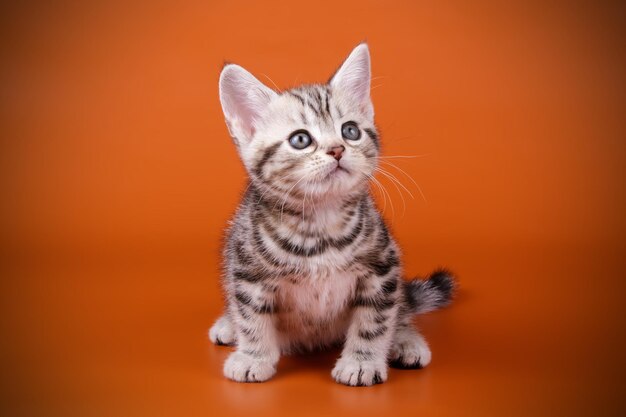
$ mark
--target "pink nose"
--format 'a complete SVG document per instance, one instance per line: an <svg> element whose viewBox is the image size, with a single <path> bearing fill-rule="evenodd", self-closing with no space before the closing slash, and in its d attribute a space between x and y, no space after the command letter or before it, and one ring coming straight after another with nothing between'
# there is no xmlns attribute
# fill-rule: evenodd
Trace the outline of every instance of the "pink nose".
<svg viewBox="0 0 626 417"><path fill-rule="evenodd" d="M332 156L338 161L340 160L345 149L345 146L341 145L340 146L336 146L331 148L327 153L327 154Z"/></svg>

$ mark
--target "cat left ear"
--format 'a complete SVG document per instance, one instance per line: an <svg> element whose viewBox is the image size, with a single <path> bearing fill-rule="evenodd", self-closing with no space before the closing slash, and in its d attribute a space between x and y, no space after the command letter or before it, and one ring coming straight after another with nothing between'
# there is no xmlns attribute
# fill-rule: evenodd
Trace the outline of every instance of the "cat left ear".
<svg viewBox="0 0 626 417"><path fill-rule="evenodd" d="M220 99L222 107L231 136L241 143L248 143L253 137L262 113L277 93L262 83L249 72L240 66L233 64L228 64L223 69L220 75L219 85Z"/></svg>
<svg viewBox="0 0 626 417"><path fill-rule="evenodd" d="M366 43L362 43L356 46L329 82L332 88L342 90L354 99L358 105L371 107L370 94L371 69L369 49Z"/></svg>

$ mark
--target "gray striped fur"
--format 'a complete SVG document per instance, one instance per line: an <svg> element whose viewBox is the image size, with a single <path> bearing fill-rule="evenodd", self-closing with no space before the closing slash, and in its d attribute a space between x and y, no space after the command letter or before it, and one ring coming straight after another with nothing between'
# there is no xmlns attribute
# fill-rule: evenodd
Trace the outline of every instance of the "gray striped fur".
<svg viewBox="0 0 626 417"><path fill-rule="evenodd" d="M224 373L228 378L243 382L263 381L273 377L280 354L343 346L343 351L332 373L337 382L349 385L371 385L386 381L388 363L405 368L417 368L428 365L431 350L410 322L414 314L443 306L449 302L453 287L452 276L441 270L427 280L402 280L400 249L390 233L369 192L369 181L375 169L380 148L369 92L370 71L368 46L362 44L357 47L328 84L306 85L280 93L268 89L239 66L225 66L220 81L220 95L227 123L249 175L249 183L228 229L223 258L226 311L210 330L210 339L217 344L237 345L225 364ZM307 131L313 142L305 149L296 149L289 144L289 136L296 131ZM363 132L358 140L342 139L342 125L348 122L354 123ZM341 148L339 157L328 150Z"/></svg>

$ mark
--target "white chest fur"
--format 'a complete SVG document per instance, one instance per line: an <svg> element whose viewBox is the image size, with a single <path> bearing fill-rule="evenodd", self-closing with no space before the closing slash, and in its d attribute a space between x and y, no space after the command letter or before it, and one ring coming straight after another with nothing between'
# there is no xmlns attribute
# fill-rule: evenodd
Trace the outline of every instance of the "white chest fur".
<svg viewBox="0 0 626 417"><path fill-rule="evenodd" d="M338 340L345 334L349 310L348 306L353 296L356 285L356 279L354 273L337 270L306 277L295 277L293 281L287 280L279 287L277 295L278 310L277 321L277 327L281 335L282 345L287 348L296 345L311 349L318 345L323 345Z"/></svg>
<svg viewBox="0 0 626 417"><path fill-rule="evenodd" d="M321 320L332 317L344 310L353 295L356 283L354 274L336 271L319 275L297 278L293 281L287 281L279 288L279 305L284 306L289 310Z"/></svg>

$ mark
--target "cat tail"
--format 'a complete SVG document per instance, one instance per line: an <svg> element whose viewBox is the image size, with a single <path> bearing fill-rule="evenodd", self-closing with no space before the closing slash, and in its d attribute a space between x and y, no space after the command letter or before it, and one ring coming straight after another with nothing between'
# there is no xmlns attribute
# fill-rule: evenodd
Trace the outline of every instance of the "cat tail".
<svg viewBox="0 0 626 417"><path fill-rule="evenodd" d="M425 279L415 279L405 282L404 289L406 299L413 313L418 314L429 312L446 306L450 304L454 295L457 284L455 278L448 270L442 269L438 269Z"/></svg>

